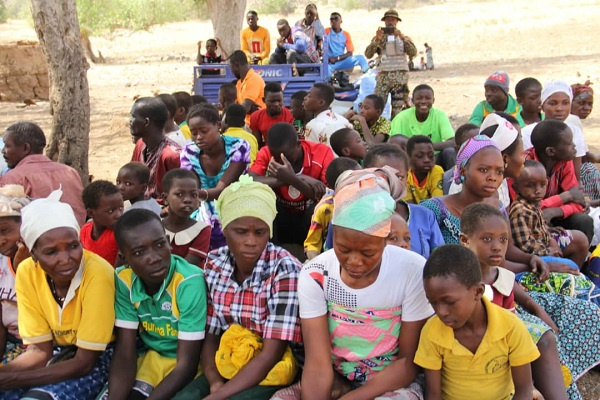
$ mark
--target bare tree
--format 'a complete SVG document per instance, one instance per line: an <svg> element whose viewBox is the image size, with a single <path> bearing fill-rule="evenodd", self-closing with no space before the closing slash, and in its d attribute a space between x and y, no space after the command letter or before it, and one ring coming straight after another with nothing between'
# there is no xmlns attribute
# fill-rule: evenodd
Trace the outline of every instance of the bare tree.
<svg viewBox="0 0 600 400"><path fill-rule="evenodd" d="M55 161L71 166L78 171L85 186L88 181L88 157L90 122L90 107L87 71L89 67L82 48L76 5L76 0L30 0L35 30L48 65L50 89L50 110L53 120L51 136L45 154Z"/></svg>
<svg viewBox="0 0 600 400"><path fill-rule="evenodd" d="M211 17L215 36L221 40L222 45L229 54L235 50L240 49L239 35L245 20L244 16L246 5L246 0L206 0Z"/></svg>

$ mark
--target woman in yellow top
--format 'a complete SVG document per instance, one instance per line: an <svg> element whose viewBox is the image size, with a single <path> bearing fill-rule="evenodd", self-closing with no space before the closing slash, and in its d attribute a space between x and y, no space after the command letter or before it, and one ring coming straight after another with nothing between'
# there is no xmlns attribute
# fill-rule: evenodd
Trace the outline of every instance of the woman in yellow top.
<svg viewBox="0 0 600 400"><path fill-rule="evenodd" d="M58 201L62 193L59 189L45 199L36 200L22 209L21 235L26 245L30 250L31 257L22 262L17 270L16 283L19 331L27 350L13 361L0 368L0 399L94 399L106 381L112 350L107 347L112 338L114 319L114 272L111 266L100 257L83 249L79 240L79 226L70 205Z"/></svg>

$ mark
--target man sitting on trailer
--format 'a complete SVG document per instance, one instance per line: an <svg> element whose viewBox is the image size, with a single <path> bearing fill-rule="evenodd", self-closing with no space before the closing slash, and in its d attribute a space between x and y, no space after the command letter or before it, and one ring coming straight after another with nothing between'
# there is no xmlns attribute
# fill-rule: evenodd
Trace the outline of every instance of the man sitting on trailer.
<svg viewBox="0 0 600 400"><path fill-rule="evenodd" d="M282 19L278 21L277 26L280 36L277 40L277 46L274 53L271 54L270 60L270 64L281 64L312 63L319 63L319 54L314 44L306 34L299 28L295 27L291 28L287 20Z"/></svg>

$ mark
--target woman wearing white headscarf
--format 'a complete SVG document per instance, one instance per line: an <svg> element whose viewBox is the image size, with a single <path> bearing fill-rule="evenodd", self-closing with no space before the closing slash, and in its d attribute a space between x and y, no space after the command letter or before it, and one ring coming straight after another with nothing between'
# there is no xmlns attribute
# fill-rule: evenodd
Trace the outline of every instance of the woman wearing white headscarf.
<svg viewBox="0 0 600 400"><path fill-rule="evenodd" d="M114 320L114 271L108 263L98 256L83 249L79 240L79 226L72 209L68 204L59 202L61 191L54 191L48 198L35 200L21 210L21 235L32 256L22 262L17 269L16 286L18 301L18 320L19 332L28 350L0 369L0 399L94 399L106 381L112 349L106 347L112 339Z"/></svg>

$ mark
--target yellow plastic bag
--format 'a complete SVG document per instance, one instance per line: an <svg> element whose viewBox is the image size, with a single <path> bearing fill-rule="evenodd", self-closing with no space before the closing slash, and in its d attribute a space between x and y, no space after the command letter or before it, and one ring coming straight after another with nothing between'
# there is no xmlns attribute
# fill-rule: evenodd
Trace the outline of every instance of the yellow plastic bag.
<svg viewBox="0 0 600 400"><path fill-rule="evenodd" d="M262 338L249 330L239 325L235 324L230 326L224 333L221 338L219 348L215 355L215 362L218 370L221 376L226 379L231 379L253 358L261 352L262 348ZM282 358L271 370L265 378L259 385L264 386L283 386L291 384L296 376L297 368L295 359L289 346L288 346Z"/></svg>

